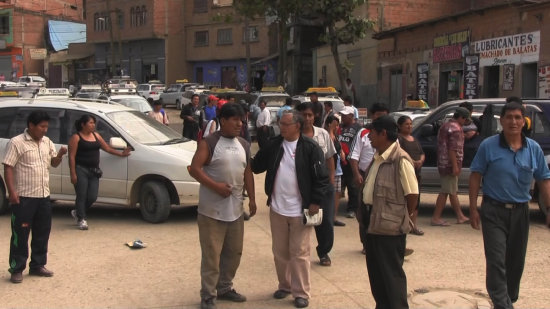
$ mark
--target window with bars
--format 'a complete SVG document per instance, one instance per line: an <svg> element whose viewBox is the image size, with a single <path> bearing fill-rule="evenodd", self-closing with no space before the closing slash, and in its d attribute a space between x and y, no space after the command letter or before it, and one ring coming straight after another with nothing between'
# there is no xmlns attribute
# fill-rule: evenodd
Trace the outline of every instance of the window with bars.
<svg viewBox="0 0 550 309"><path fill-rule="evenodd" d="M146 25L147 21L147 9L145 5L142 6L130 7L130 23L131 27L137 27Z"/></svg>
<svg viewBox="0 0 550 309"><path fill-rule="evenodd" d="M217 33L217 44L220 45L228 45L232 44L232 30L231 28L227 28L225 29L219 29Z"/></svg>
<svg viewBox="0 0 550 309"><path fill-rule="evenodd" d="M243 42L246 42L246 38L248 37L248 41L251 42L255 42L259 41L258 30L259 29L255 26L249 26L247 29L246 26L243 30Z"/></svg>
<svg viewBox="0 0 550 309"><path fill-rule="evenodd" d="M196 31L195 34L195 46L208 46L209 43L208 31Z"/></svg>
<svg viewBox="0 0 550 309"><path fill-rule="evenodd" d="M193 12L198 13L203 13L208 11L208 0L194 0L194 3Z"/></svg>
<svg viewBox="0 0 550 309"><path fill-rule="evenodd" d="M0 15L0 35L10 34L10 24L9 19L10 21L10 16L8 15Z"/></svg>

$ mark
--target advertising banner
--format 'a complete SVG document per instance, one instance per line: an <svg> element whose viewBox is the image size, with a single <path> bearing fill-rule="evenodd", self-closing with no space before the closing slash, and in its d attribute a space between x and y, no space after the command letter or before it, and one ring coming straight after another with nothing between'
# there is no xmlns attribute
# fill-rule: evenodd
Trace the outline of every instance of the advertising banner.
<svg viewBox="0 0 550 309"><path fill-rule="evenodd" d="M539 67L538 72L538 83L539 92L538 98L549 99L550 97L550 65L546 65L548 66L543 66Z"/></svg>
<svg viewBox="0 0 550 309"><path fill-rule="evenodd" d="M469 49L470 33L468 29L463 31L447 34L434 38L433 58L433 62L436 63L447 61L459 60L469 53Z"/></svg>
<svg viewBox="0 0 550 309"><path fill-rule="evenodd" d="M478 91L479 73L479 55L470 55L465 57L464 68L463 72L464 76L464 99L474 99L479 97Z"/></svg>
<svg viewBox="0 0 550 309"><path fill-rule="evenodd" d="M419 63L421 64L417 64L417 96L419 100L428 101L428 86L429 64L427 63Z"/></svg>
<svg viewBox="0 0 550 309"><path fill-rule="evenodd" d="M513 64L518 65L522 63L527 63L536 62L539 60L540 42L540 31L534 31L536 32L525 33L488 39L486 40L476 41L472 43L473 53L480 54L480 67L491 66L498 66L506 64Z"/></svg>

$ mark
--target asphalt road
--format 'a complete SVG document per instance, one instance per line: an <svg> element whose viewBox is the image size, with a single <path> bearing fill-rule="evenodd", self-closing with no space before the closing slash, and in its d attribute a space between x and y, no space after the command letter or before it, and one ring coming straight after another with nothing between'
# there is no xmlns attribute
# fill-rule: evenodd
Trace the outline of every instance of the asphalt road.
<svg viewBox="0 0 550 309"><path fill-rule="evenodd" d="M174 209L168 221L161 224L150 224L142 220L138 209L115 208L109 205L96 205L89 211L89 231L79 231L70 215L71 203L56 203L53 212L53 225L49 246L48 268L56 272L53 278L29 277L25 271L23 284L9 283L8 262L10 230L10 215L0 216L0 261L6 271L0 272L0 308L199 308L200 270L200 250L196 220L196 207ZM436 228L429 224L436 196L426 194L421 197L419 225L425 232L425 236L407 236L407 247L415 249L414 254L406 258L404 267L408 278L409 301L411 308L480 308L488 306L485 288L485 266L481 233L464 224ZM364 256L360 253L357 220L340 217L348 226L335 228L335 244L331 253L332 267L320 267L314 249L317 240L312 236L311 308L374 308L374 302L370 290ZM234 282L236 290L248 296L248 301L242 305L218 301L218 308L293 308L291 299L275 300L270 296L278 288L271 250L271 237L266 199L263 193L263 175L255 175L258 214L245 224L245 243L241 264ZM548 308L550 301L550 230L543 225L543 220L535 205L531 205L531 227L526 264L517 308ZM138 238L149 245L145 249L133 250L123 244ZM454 214L447 205L443 217L449 221L454 221ZM467 205L467 196L460 196L462 205ZM340 209L345 210L343 198Z"/></svg>

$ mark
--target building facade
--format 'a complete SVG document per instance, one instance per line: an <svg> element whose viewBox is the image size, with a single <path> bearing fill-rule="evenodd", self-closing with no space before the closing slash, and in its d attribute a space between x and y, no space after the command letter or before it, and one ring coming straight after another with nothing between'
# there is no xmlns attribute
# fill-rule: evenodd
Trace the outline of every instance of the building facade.
<svg viewBox="0 0 550 309"><path fill-rule="evenodd" d="M436 19L377 33L374 37L380 40L378 51L378 70L379 76L377 100L389 103L395 109L399 108L406 94L426 100L430 106L434 107L450 100L462 98L504 97L510 96L550 98L550 66L550 25L544 21L550 19L550 1L540 1L536 3L524 1L508 1L504 3L492 3L486 7L474 8L464 12L449 15ZM401 97L394 97L397 92Z"/></svg>
<svg viewBox="0 0 550 309"><path fill-rule="evenodd" d="M26 1L6 0L0 2L0 76L4 76L4 80L17 80L18 76L33 74L49 78L48 65L44 61L48 54L48 44L45 33L48 29L47 25L49 20L56 20L82 22L85 10L85 0L54 0Z"/></svg>

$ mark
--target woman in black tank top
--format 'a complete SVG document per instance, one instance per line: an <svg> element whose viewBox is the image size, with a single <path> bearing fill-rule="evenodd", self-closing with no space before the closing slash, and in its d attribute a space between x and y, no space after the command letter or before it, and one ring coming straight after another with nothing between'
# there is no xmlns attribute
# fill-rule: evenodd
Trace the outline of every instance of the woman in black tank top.
<svg viewBox="0 0 550 309"><path fill-rule="evenodd" d="M114 155L124 157L130 155L130 149L128 148L121 152L114 149L105 142L99 133L95 132L95 128L96 120L94 116L86 114L76 121L75 126L77 132L71 136L68 146L69 152L69 162L71 182L74 186L76 195L75 205L75 209L70 213L77 222L79 230L87 230L88 226L86 218L86 211L96 201L99 187L99 179L102 173L99 167L100 159L100 149Z"/></svg>

